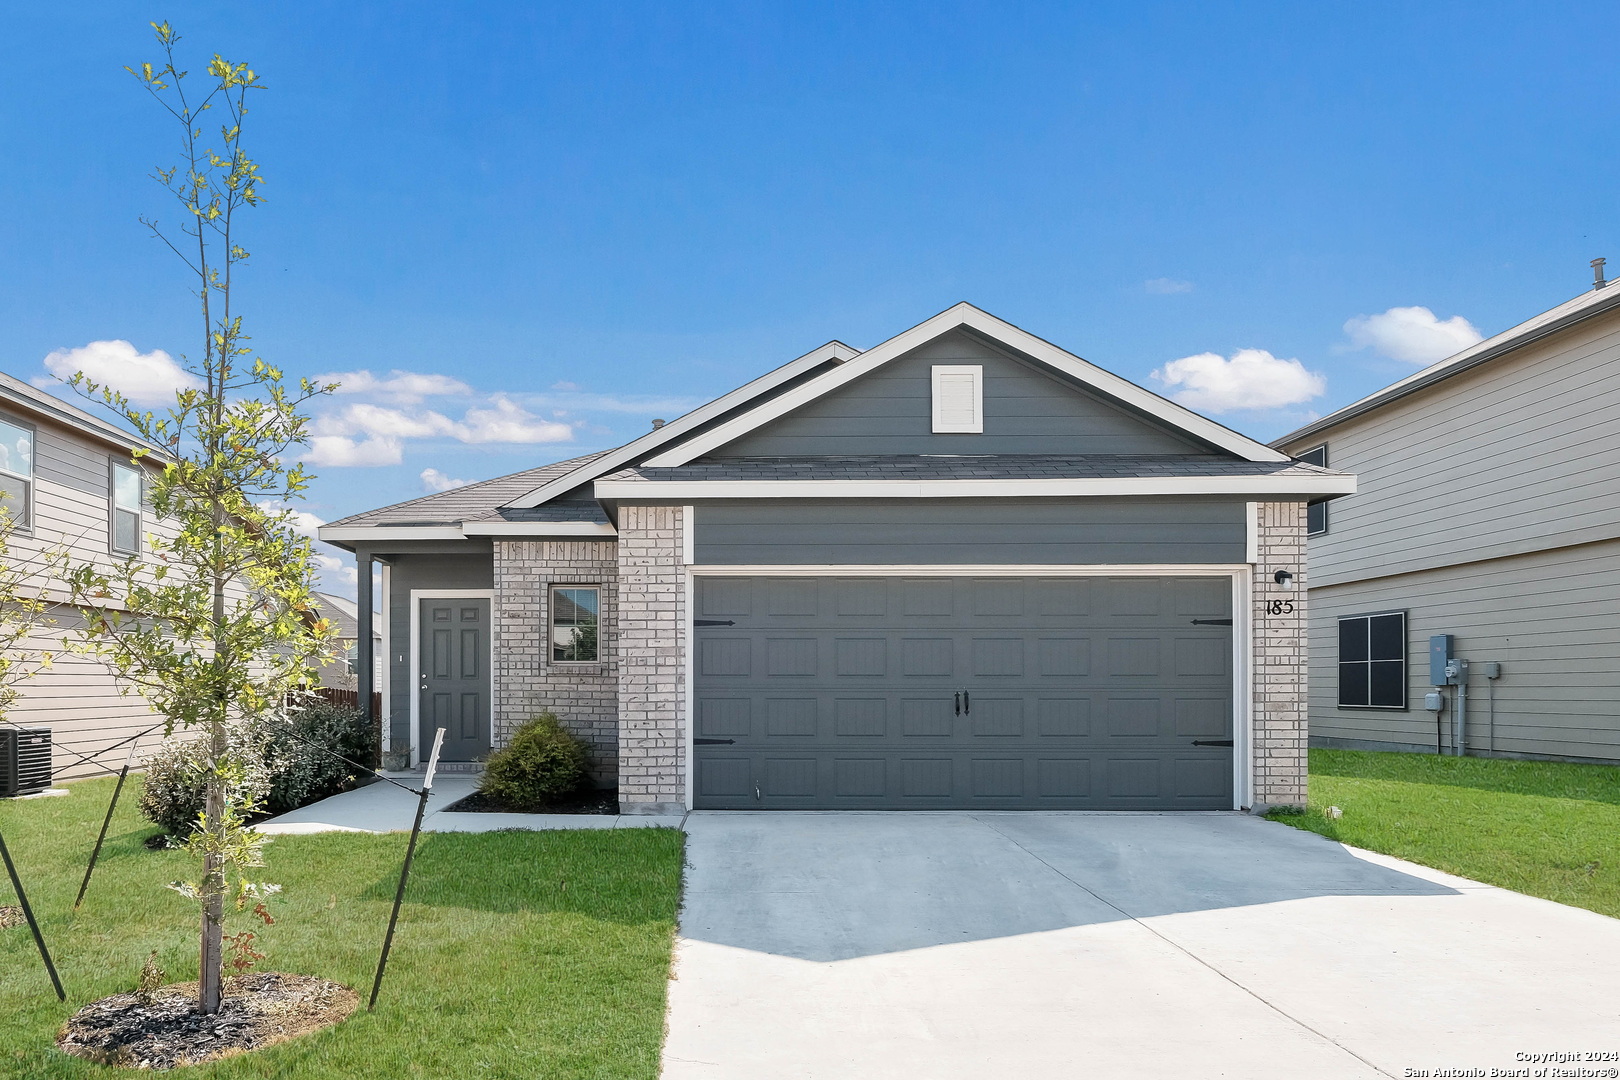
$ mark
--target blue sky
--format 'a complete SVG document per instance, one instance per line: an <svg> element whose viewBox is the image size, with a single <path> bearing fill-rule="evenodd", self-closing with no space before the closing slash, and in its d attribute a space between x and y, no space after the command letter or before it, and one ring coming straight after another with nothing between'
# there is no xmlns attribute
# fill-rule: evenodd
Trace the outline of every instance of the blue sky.
<svg viewBox="0 0 1620 1080"><path fill-rule="evenodd" d="M213 51L252 62L268 86L250 119L249 148L262 163L267 201L245 221L252 261L238 298L258 350L293 374L353 373L354 392L321 405L319 471L308 510L323 519L619 443L833 337L864 349L963 298L1256 437L1269 438L1582 291L1591 257L1620 254L1611 179L1620 149L1602 118L1620 13L1604 5L1470 4L471 4L353 2L263 5L86 3L13 11L1 84L0 369L30 380L82 361L161 380L164 358L195 351L199 333L181 267L142 232L137 216L173 217L147 171L171 160L172 131L121 65L156 58L146 20L172 20L197 70Z"/></svg>

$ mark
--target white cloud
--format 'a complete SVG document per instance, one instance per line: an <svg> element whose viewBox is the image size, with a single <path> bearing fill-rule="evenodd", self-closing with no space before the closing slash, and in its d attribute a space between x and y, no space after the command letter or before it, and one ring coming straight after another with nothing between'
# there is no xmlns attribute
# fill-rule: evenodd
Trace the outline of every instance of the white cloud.
<svg viewBox="0 0 1620 1080"><path fill-rule="evenodd" d="M105 384L122 393L135 405L150 407L172 403L177 389L200 387L200 380L186 371L163 349L142 354L128 340L98 340L81 347L53 351L44 358L44 366L52 375L65 380L81 370L93 381ZM54 380L36 380L36 385L49 386Z"/></svg>
<svg viewBox="0 0 1620 1080"><path fill-rule="evenodd" d="M292 509L279 500L266 500L258 503L259 508L269 513L286 512L288 523L296 532L313 540L317 540L316 529L325 524L325 520L308 511Z"/></svg>
<svg viewBox="0 0 1620 1080"><path fill-rule="evenodd" d="M579 388L578 384L570 381L560 381L551 385L551 389L555 391L577 391Z"/></svg>
<svg viewBox="0 0 1620 1080"><path fill-rule="evenodd" d="M304 461L316 467L368 467L397 465L403 461L403 440L395 437L373 437L359 440L339 435L318 436L311 437L309 449L301 455Z"/></svg>
<svg viewBox="0 0 1620 1080"><path fill-rule="evenodd" d="M1154 371L1152 377L1171 389L1174 400L1190 408L1213 414L1250 410L1272 409L1302 403L1325 392L1325 379L1321 374L1308 371L1297 359L1282 359L1262 349L1242 349L1228 359L1214 353L1203 353L1175 360Z"/></svg>
<svg viewBox="0 0 1620 1080"><path fill-rule="evenodd" d="M453 478L435 468L430 467L420 472L420 478L425 492L442 492L465 486L474 481Z"/></svg>
<svg viewBox="0 0 1620 1080"><path fill-rule="evenodd" d="M1162 277L1148 280L1143 283L1144 291L1150 294L1161 295L1166 295L1188 293L1194 291L1195 286L1192 282L1183 280Z"/></svg>
<svg viewBox="0 0 1620 1080"><path fill-rule="evenodd" d="M1356 347L1370 347L1388 358L1426 366L1446 358L1482 340L1484 336L1460 314L1441 321L1427 306L1391 307L1381 314L1356 316L1344 323L1344 331Z"/></svg>
<svg viewBox="0 0 1620 1080"><path fill-rule="evenodd" d="M339 383L336 393L342 395L361 394L404 405L418 404L429 396L458 396L472 394L472 388L455 378L438 374L410 372L396 369L383 376L378 376L367 370L329 373L314 377L313 381L320 384Z"/></svg>
<svg viewBox="0 0 1620 1080"><path fill-rule="evenodd" d="M497 394L491 400L489 409L472 408L467 410L462 423L455 432L457 438L467 443L547 443L569 441L573 435L573 428L569 425L541 419L533 415L504 395Z"/></svg>

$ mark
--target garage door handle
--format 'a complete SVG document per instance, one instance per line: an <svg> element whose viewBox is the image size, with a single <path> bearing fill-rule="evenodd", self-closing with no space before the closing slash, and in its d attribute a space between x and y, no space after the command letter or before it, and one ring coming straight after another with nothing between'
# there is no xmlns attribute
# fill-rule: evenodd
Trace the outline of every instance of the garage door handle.
<svg viewBox="0 0 1620 1080"><path fill-rule="evenodd" d="M1209 746L1232 747L1234 744L1230 738L1225 740L1193 740L1192 745L1197 746Z"/></svg>
<svg viewBox="0 0 1620 1080"><path fill-rule="evenodd" d="M954 699L954 714L960 716L962 711L961 706L961 692L957 692L953 695Z"/></svg>
<svg viewBox="0 0 1620 1080"><path fill-rule="evenodd" d="M970 714L971 710L970 696L970 692L964 691L962 692L963 704L963 709L964 713Z"/></svg>
<svg viewBox="0 0 1620 1080"><path fill-rule="evenodd" d="M1216 625L1229 626L1233 625L1233 620L1229 618L1225 619L1197 619L1191 620L1193 625Z"/></svg>
<svg viewBox="0 0 1620 1080"><path fill-rule="evenodd" d="M729 745L734 744L735 739L705 738L694 738L693 741L695 745Z"/></svg>
<svg viewBox="0 0 1620 1080"><path fill-rule="evenodd" d="M735 625L734 620L716 620L694 619L692 624L696 627L711 626L731 626Z"/></svg>

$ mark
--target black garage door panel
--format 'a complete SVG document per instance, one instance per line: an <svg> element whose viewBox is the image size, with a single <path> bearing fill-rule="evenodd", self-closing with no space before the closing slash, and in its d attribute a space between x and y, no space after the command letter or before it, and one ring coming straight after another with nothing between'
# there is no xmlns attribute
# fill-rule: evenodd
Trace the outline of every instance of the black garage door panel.
<svg viewBox="0 0 1620 1080"><path fill-rule="evenodd" d="M695 804L700 808L879 808L1218 809L1232 806L1230 582L1229 578L823 578L699 578L695 616Z"/></svg>

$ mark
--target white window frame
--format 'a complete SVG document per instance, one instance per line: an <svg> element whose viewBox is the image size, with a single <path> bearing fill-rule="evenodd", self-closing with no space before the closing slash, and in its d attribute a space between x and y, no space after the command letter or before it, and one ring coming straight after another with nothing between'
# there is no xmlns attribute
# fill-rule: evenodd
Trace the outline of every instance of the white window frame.
<svg viewBox="0 0 1620 1080"><path fill-rule="evenodd" d="M546 665L576 670L583 668L600 668L604 665L603 588L599 582L553 582L547 585L547 598L545 607ZM594 591L597 597L597 643L596 658L589 660L558 660L554 658L555 646L555 593L564 589L588 589Z"/></svg>
<svg viewBox="0 0 1620 1080"><path fill-rule="evenodd" d="M30 423L10 414L0 413L0 420L29 433L32 447L29 464L30 472L26 476L8 469L0 469L0 473L20 481L24 484L24 503L21 520L15 523L15 531L24 535L33 535L36 485L35 481L36 465L39 452L39 430L37 425Z"/></svg>
<svg viewBox="0 0 1620 1080"><path fill-rule="evenodd" d="M937 433L983 433L983 365L934 365L931 370L932 432ZM941 383L944 377L967 375L972 377L974 416L969 424L948 424L942 417Z"/></svg>
<svg viewBox="0 0 1620 1080"><path fill-rule="evenodd" d="M137 465L113 458L109 460L108 479L108 523L109 527L108 542L110 554L131 557L139 556L143 549L146 479L145 470ZM137 505L133 510L119 506L117 499L117 478L119 469L130 471L136 475L140 488L137 498ZM136 517L134 547L127 549L117 546L117 515L121 511L134 513Z"/></svg>

